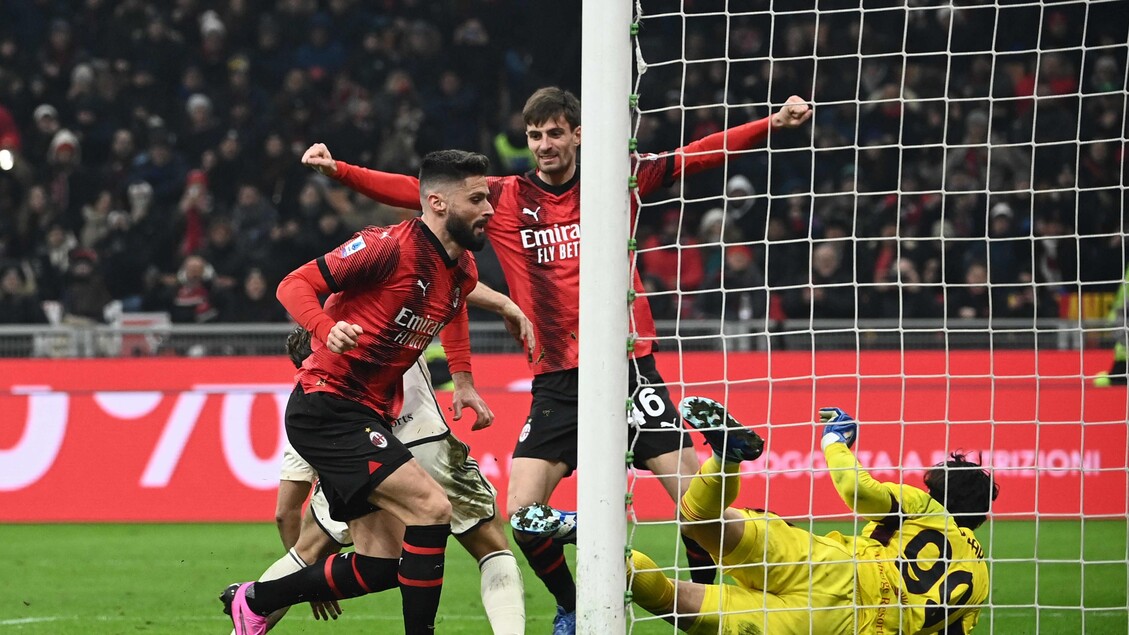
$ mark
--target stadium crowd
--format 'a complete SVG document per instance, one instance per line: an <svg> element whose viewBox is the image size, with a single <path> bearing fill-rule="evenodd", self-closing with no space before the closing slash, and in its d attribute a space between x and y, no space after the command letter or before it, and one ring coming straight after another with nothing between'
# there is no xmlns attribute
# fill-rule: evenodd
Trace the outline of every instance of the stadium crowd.
<svg viewBox="0 0 1129 635"><path fill-rule="evenodd" d="M735 154L725 170L692 178L653 198L688 202L645 206L637 227L640 261L657 318L1037 317L1058 315L1063 293L1114 288L1125 266L1126 15L1079 3L1002 9L974 4L959 10L917 7L873 12L793 13L782 10L727 16L710 1L694 1L667 17L644 18L638 46L652 66L640 79L639 149L658 152L767 114L790 93L811 94L817 110L811 134L774 139L769 150ZM447 146L487 152L498 174L522 173L533 167L519 110L526 96L543 84L579 89L579 9L563 12L547 0L380 0L177 0L6 0L0 7L0 292L0 322L102 322L109 304L126 311L166 311L179 323L286 321L272 291L283 274L338 245L363 225L400 222L408 212L380 206L301 166L298 159L309 144L322 141L347 162L395 172L415 172L425 152ZM506 289L488 251L480 260L484 282ZM657 0L646 5L659 16L681 3ZM552 44L546 53L542 20L553 15ZM685 55L686 64L654 64L673 54Z"/></svg>

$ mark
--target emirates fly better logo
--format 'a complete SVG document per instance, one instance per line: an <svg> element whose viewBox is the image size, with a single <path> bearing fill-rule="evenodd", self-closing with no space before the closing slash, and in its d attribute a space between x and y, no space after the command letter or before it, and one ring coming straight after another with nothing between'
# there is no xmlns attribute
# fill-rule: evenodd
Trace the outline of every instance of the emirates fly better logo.
<svg viewBox="0 0 1129 635"><path fill-rule="evenodd" d="M555 224L548 228L519 230L523 249L536 249L537 263L544 263L579 257L580 226L578 222L564 225Z"/></svg>

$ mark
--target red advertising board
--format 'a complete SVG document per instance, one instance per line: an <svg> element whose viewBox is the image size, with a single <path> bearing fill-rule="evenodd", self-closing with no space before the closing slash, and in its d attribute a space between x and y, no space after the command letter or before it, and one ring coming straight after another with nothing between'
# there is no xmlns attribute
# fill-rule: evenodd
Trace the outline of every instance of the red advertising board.
<svg viewBox="0 0 1129 635"><path fill-rule="evenodd" d="M1125 515L1127 511L1127 402L1125 388L1092 388L1085 379L1108 364L1107 353L1007 351L896 352L718 353L658 354L659 364L676 400L686 394L703 394L727 402L734 415L755 426L768 442L767 453L748 465L739 504L770 508L784 515L841 515L845 510L825 473L813 417L818 406L836 405L864 420L856 450L861 462L877 478L919 484L923 469L956 450L970 451L994 468L1002 488L995 515ZM1 360L0 374L0 522L85 521L268 521L272 518L283 431L282 417L293 373L285 358L147 358L91 360ZM498 417L492 428L472 433L465 421L452 423L504 498L511 448L529 409L529 375L521 356L476 356L476 383ZM670 518L674 505L646 473L631 478L635 513L642 519ZM564 508L575 505L575 481L567 480L553 501Z"/></svg>

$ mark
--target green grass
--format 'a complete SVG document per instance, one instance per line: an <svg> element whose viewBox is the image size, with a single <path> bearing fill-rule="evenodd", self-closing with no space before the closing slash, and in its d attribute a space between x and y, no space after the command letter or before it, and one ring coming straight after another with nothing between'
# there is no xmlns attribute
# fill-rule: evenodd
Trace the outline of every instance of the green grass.
<svg viewBox="0 0 1129 635"><path fill-rule="evenodd" d="M280 546L272 525L222 524L163 525L135 524L127 525L0 525L0 635L20 634L228 633L230 626L215 597L228 582L254 577L279 555ZM993 608L986 609L977 632L1123 634L1129 633L1125 521L1007 521L984 527L978 533L993 559ZM490 631L479 606L477 570L472 560L452 541L438 629L443 634L484 634ZM343 618L335 626L314 624L307 608L297 606L273 633L401 632L398 593L386 593L347 602ZM528 634L549 633L553 607L549 595L526 568ZM668 564L661 556L677 542L669 527L648 526L639 529L634 545ZM667 625L650 621L638 624L632 631L643 635L671 633ZM850 525L822 523L815 530L850 529Z"/></svg>

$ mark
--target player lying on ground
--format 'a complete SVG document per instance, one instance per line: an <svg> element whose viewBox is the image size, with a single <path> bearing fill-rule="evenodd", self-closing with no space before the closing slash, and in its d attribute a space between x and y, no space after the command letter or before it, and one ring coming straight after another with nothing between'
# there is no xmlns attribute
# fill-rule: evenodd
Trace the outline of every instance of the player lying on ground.
<svg viewBox="0 0 1129 635"><path fill-rule="evenodd" d="M703 584L667 578L649 556L634 550L628 567L633 601L688 633L738 635L769 633L869 634L968 633L973 627L989 591L988 569L973 531L983 523L999 488L985 470L959 453L929 471L924 479L928 492L906 484L875 481L849 451L857 437L857 423L837 407L819 410L825 426L822 445L833 482L844 502L869 521L860 536L845 536L836 531L821 536L793 526L770 512L730 507L740 490L740 462L761 456L764 440L735 421L717 401L691 396L680 404L686 422L703 433L714 454L693 479L679 506L683 526L720 564L736 584ZM568 530L559 519L575 517L542 505L544 520L534 528L545 535Z"/></svg>
<svg viewBox="0 0 1129 635"><path fill-rule="evenodd" d="M392 429L395 436L408 446L416 460L444 488L452 505L452 533L480 566L480 596L494 635L521 635L524 631L524 591L520 571L509 546L495 502L496 492L464 445L448 428L438 407L427 366L422 356L404 375L404 402ZM288 552L266 570L259 580L277 579L353 544L347 524L331 519L326 499L320 488L314 489L307 512L302 516L301 508L317 478L317 473L288 444L283 456L277 517L296 520L292 531L279 530ZM505 296L480 283L467 298L469 304L500 314L515 337L532 348L534 344L531 326L520 310ZM298 368L311 352L309 332L299 327L287 338L287 353ZM315 619L335 619L342 612L336 601L311 603ZM403 526L391 521L386 528L389 541L402 541ZM268 631L286 614L286 607L268 615ZM461 404L456 401L455 418L461 417Z"/></svg>
<svg viewBox="0 0 1129 635"><path fill-rule="evenodd" d="M400 407L403 376L440 331L470 344L465 299L477 285L477 267L471 251L485 246L485 227L493 215L485 176L490 166L485 156L447 149L423 157L418 192L424 215L387 228L365 227L343 246L291 272L279 285L277 297L297 323L314 334L313 352L298 371L285 414L287 439L317 472L333 518L348 522L356 551L334 556L276 580L233 584L221 596L238 635L266 633L267 615L280 608L302 602L342 599L399 587L406 635L432 634L441 593L446 542L451 530L451 504L442 488L390 432ZM461 386L479 417L493 418L473 387L468 356L464 367L451 369L457 389ZM384 529L390 515L405 525L402 543L389 544ZM333 293L322 307L318 297Z"/></svg>
<svg viewBox="0 0 1129 635"><path fill-rule="evenodd" d="M538 168L524 175L488 177L490 201L497 211L486 231L507 279L512 298L533 321L541 353L529 352L533 380L530 412L515 447L508 488L507 512L520 523L525 507L549 500L558 483L576 468L579 306L579 173L577 159L581 139L580 104L574 95L553 86L536 91L522 108L528 144ZM632 329L638 333L628 385L635 398L638 427L625 425L625 433L635 436L640 428L648 432L630 441L636 467L654 472L674 501L682 495L682 484L698 470L697 455L684 442L679 418L652 355L654 323L648 303L642 295L633 302ZM812 110L804 100L794 95L773 115L704 137L672 152L634 157L639 196L645 196L687 175L724 165L728 151L744 150L764 143L771 131L798 128L811 118ZM376 171L334 160L325 144L314 144L303 154L302 162L374 199L397 207L418 208L417 183L413 177ZM559 542L517 532L514 536L531 566L559 604L553 633L566 635L575 631L575 585ZM687 552L695 579L709 581L716 577L712 561L700 547L687 540ZM632 284L642 294L642 283L637 271Z"/></svg>
<svg viewBox="0 0 1129 635"><path fill-rule="evenodd" d="M714 453L691 483L680 504L680 519L694 538L707 549L736 584L708 585L668 579L647 555L633 551L631 589L636 603L689 633L871 633L875 634L966 633L972 629L989 592L989 571L974 532L984 521L999 490L989 473L960 453L928 471L924 479L928 492L906 484L875 481L849 450L857 438L857 422L837 407L819 410L825 424L822 446L834 485L846 504L869 521L860 536L845 536L836 531L821 536L793 526L768 511L730 508L740 489L739 463L757 458L764 449L761 438L735 421L717 401L691 396L680 405L688 424L702 432Z"/></svg>

